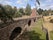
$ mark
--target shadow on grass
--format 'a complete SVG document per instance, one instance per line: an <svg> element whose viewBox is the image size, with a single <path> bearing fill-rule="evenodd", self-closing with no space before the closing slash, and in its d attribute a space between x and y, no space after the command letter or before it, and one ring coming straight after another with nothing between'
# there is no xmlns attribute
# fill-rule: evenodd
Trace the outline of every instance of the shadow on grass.
<svg viewBox="0 0 53 40"><path fill-rule="evenodd" d="M29 38L29 40L45 40L40 38L41 34L37 33L34 31L29 31L31 32L26 32L26 36L27 34Z"/></svg>
<svg viewBox="0 0 53 40"><path fill-rule="evenodd" d="M50 35L51 40L53 40L53 30L52 32L51 30Z"/></svg>
<svg viewBox="0 0 53 40"><path fill-rule="evenodd" d="M35 32L35 31L32 31L28 32L28 33L30 40L42 40L44 39L40 39L41 34Z"/></svg>

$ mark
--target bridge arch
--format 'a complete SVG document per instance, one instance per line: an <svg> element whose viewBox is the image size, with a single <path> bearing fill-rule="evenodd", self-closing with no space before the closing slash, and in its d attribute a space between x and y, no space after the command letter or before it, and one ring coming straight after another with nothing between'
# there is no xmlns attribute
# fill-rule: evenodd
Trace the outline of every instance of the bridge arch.
<svg viewBox="0 0 53 40"><path fill-rule="evenodd" d="M12 40L16 37L21 33L22 29L21 27L16 27L12 32L9 39Z"/></svg>
<svg viewBox="0 0 53 40"><path fill-rule="evenodd" d="M28 21L28 26L32 25L31 24L31 20Z"/></svg>
<svg viewBox="0 0 53 40"><path fill-rule="evenodd" d="M36 20L37 19L34 19L34 23Z"/></svg>

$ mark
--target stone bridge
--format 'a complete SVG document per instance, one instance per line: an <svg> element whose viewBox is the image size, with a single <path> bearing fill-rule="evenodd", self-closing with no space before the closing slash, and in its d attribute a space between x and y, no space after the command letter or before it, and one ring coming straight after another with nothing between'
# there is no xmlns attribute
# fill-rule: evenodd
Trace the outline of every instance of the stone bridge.
<svg viewBox="0 0 53 40"><path fill-rule="evenodd" d="M17 18L13 19L16 21L12 22L6 24L8 25L3 26L5 27L0 28L0 40L15 40L17 36L17 39L24 31L27 27L25 26L28 25L28 28L30 26L32 22L30 21L36 22L34 21L38 18L36 17L28 17L26 18Z"/></svg>

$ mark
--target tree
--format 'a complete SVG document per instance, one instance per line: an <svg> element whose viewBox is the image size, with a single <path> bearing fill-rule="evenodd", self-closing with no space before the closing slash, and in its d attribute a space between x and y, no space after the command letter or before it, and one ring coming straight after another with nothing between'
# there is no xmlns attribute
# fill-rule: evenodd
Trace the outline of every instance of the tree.
<svg viewBox="0 0 53 40"><path fill-rule="evenodd" d="M5 5L4 7L7 14L12 17L14 16L16 10L14 9L16 8L13 8L9 5Z"/></svg>
<svg viewBox="0 0 53 40"><path fill-rule="evenodd" d="M24 10L25 9L21 8L20 7L19 12L23 14L21 15L25 15Z"/></svg>
<svg viewBox="0 0 53 40"><path fill-rule="evenodd" d="M0 18L5 24L7 20L12 20L13 21L12 17L8 14L7 13L5 9L1 4L0 7L0 11L1 9L0 14Z"/></svg>
<svg viewBox="0 0 53 40"><path fill-rule="evenodd" d="M48 16L49 14L47 10L44 10L42 13L43 16Z"/></svg>
<svg viewBox="0 0 53 40"><path fill-rule="evenodd" d="M43 11L43 9L39 8L37 11L39 15L41 15Z"/></svg>
<svg viewBox="0 0 53 40"><path fill-rule="evenodd" d="M51 14L52 16L53 14L53 9Z"/></svg>
<svg viewBox="0 0 53 40"><path fill-rule="evenodd" d="M14 16L15 18L18 17L22 17L22 13L21 13L18 11L17 11Z"/></svg>
<svg viewBox="0 0 53 40"><path fill-rule="evenodd" d="M14 6L13 11L14 15L17 11L17 7Z"/></svg>
<svg viewBox="0 0 53 40"><path fill-rule="evenodd" d="M52 10L50 8L48 11L49 16L50 15L52 14Z"/></svg>
<svg viewBox="0 0 53 40"><path fill-rule="evenodd" d="M30 15L31 13L31 6L28 4L27 3L26 10L25 11L26 15Z"/></svg>
<svg viewBox="0 0 53 40"><path fill-rule="evenodd" d="M13 11L13 17L17 16L14 14L17 14L17 7L14 6Z"/></svg>

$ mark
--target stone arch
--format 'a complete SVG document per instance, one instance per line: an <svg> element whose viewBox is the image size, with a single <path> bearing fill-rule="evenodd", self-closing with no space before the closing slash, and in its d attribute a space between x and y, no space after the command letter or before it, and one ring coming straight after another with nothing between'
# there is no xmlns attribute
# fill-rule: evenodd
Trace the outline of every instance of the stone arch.
<svg viewBox="0 0 53 40"><path fill-rule="evenodd" d="M12 40L20 34L22 30L21 27L16 27L12 32L9 39Z"/></svg>
<svg viewBox="0 0 53 40"><path fill-rule="evenodd" d="M28 21L28 26L32 25L31 24L31 20Z"/></svg>

